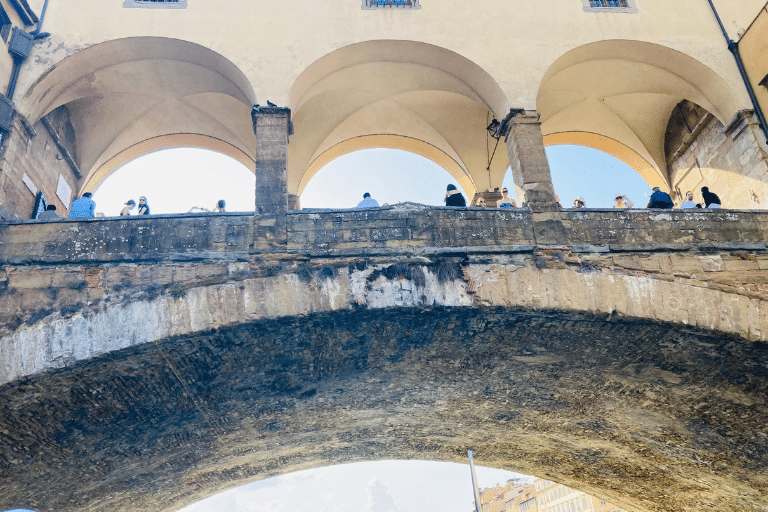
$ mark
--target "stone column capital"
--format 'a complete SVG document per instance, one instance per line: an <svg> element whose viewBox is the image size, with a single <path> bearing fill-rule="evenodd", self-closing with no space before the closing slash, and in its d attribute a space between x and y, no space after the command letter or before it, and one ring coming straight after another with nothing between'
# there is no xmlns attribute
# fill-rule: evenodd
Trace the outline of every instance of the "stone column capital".
<svg viewBox="0 0 768 512"><path fill-rule="evenodd" d="M251 112L252 121L254 129L254 134L258 135L258 126L266 126L281 123L285 123L287 128L287 136L293 135L293 125L291 121L291 112L290 108L284 107L254 105Z"/></svg>

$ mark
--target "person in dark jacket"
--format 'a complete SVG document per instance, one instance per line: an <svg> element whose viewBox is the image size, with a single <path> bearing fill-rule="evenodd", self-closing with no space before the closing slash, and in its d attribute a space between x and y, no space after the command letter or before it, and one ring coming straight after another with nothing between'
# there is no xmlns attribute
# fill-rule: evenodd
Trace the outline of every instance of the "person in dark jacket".
<svg viewBox="0 0 768 512"><path fill-rule="evenodd" d="M670 209L674 207L674 203L668 193L661 191L659 187L653 187L653 192L650 198L648 203L647 208Z"/></svg>
<svg viewBox="0 0 768 512"><path fill-rule="evenodd" d="M707 208L721 208L721 200L716 194L709 191L708 187L702 187L701 190L703 199L704 199L706 209Z"/></svg>
<svg viewBox="0 0 768 512"><path fill-rule="evenodd" d="M458 191L455 185L449 184L447 187L447 192L444 200L447 207L448 206L458 206L462 207L466 206L466 200L459 190Z"/></svg>

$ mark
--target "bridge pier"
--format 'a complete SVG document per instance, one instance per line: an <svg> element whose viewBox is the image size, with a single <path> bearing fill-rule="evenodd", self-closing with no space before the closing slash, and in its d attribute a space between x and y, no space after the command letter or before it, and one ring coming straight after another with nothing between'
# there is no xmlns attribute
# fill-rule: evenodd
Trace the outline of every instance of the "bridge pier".
<svg viewBox="0 0 768 512"><path fill-rule="evenodd" d="M255 241L263 250L286 245L287 240L286 227L286 215L288 208L287 175L287 148L291 126L291 109L279 107L253 107L252 117L256 141L255 164L256 183L255 196Z"/></svg>
<svg viewBox="0 0 768 512"><path fill-rule="evenodd" d="M526 196L522 199L532 211L551 211L556 209L554 191L549 164L544 150L543 137L538 113L534 111L524 111L510 120L510 129L506 141L510 164L513 174L515 185L524 191Z"/></svg>

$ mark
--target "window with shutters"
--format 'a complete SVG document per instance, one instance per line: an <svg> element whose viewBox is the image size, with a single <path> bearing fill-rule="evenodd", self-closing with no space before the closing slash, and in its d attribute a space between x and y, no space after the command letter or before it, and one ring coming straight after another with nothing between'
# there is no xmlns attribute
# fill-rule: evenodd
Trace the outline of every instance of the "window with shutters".
<svg viewBox="0 0 768 512"><path fill-rule="evenodd" d="M144 8L179 9L185 9L187 6L187 0L124 0L123 7L126 8Z"/></svg>
<svg viewBox="0 0 768 512"><path fill-rule="evenodd" d="M396 9L400 8L405 9L420 9L419 0L363 0L362 5L362 9Z"/></svg>
<svg viewBox="0 0 768 512"><path fill-rule="evenodd" d="M638 11L635 5L635 0L582 0L585 12L614 12L633 13Z"/></svg>

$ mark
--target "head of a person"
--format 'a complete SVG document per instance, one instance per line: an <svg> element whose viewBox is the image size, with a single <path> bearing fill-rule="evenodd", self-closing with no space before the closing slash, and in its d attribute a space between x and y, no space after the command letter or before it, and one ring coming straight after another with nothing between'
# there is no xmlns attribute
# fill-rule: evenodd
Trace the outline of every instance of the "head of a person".
<svg viewBox="0 0 768 512"><path fill-rule="evenodd" d="M708 186L707 188L706 186L701 188L702 193L709 193L709 191Z"/></svg>
<svg viewBox="0 0 768 512"><path fill-rule="evenodd" d="M141 198L140 196L139 202L140 206L142 204L146 204L147 200L146 197L142 196Z"/></svg>
<svg viewBox="0 0 768 512"><path fill-rule="evenodd" d="M660 187L656 186L652 188L652 192L656 192L660 191Z"/></svg>
<svg viewBox="0 0 768 512"><path fill-rule="evenodd" d="M224 209L226 205L225 200L222 199L217 202L217 207L221 209Z"/></svg>
<svg viewBox="0 0 768 512"><path fill-rule="evenodd" d="M363 199L371 198L371 194L367 192L365 194L364 192Z"/></svg>
<svg viewBox="0 0 768 512"><path fill-rule="evenodd" d="M476 202L476 206L481 207L486 207L486 202L485 198L481 197L479 198L478 198Z"/></svg>
<svg viewBox="0 0 768 512"><path fill-rule="evenodd" d="M136 203L135 202L133 199L130 199L124 204L130 206L132 208L134 207Z"/></svg>
<svg viewBox="0 0 768 512"><path fill-rule="evenodd" d="M693 199L693 192L691 191L687 191L685 196L687 200L692 201Z"/></svg>
<svg viewBox="0 0 768 512"><path fill-rule="evenodd" d="M505 197L508 196L508 190L507 188L503 188L502 191L502 193Z"/></svg>
<svg viewBox="0 0 768 512"><path fill-rule="evenodd" d="M91 192L87 192L83 194L82 197L86 198L90 198L92 197L92 193Z"/></svg>
<svg viewBox="0 0 768 512"><path fill-rule="evenodd" d="M448 185L447 186L447 191L452 191L457 190L455 185L451 184L450 184Z"/></svg>
<svg viewBox="0 0 768 512"><path fill-rule="evenodd" d="M615 202L619 202L623 201L624 197L623 195L617 195L615 198Z"/></svg>
<svg viewBox="0 0 768 512"><path fill-rule="evenodd" d="M577 197L574 201L574 206L579 207L583 207L585 204L585 200L582 198L584 197Z"/></svg>
<svg viewBox="0 0 768 512"><path fill-rule="evenodd" d="M50 204L46 206L46 211L56 211L56 205Z"/></svg>

